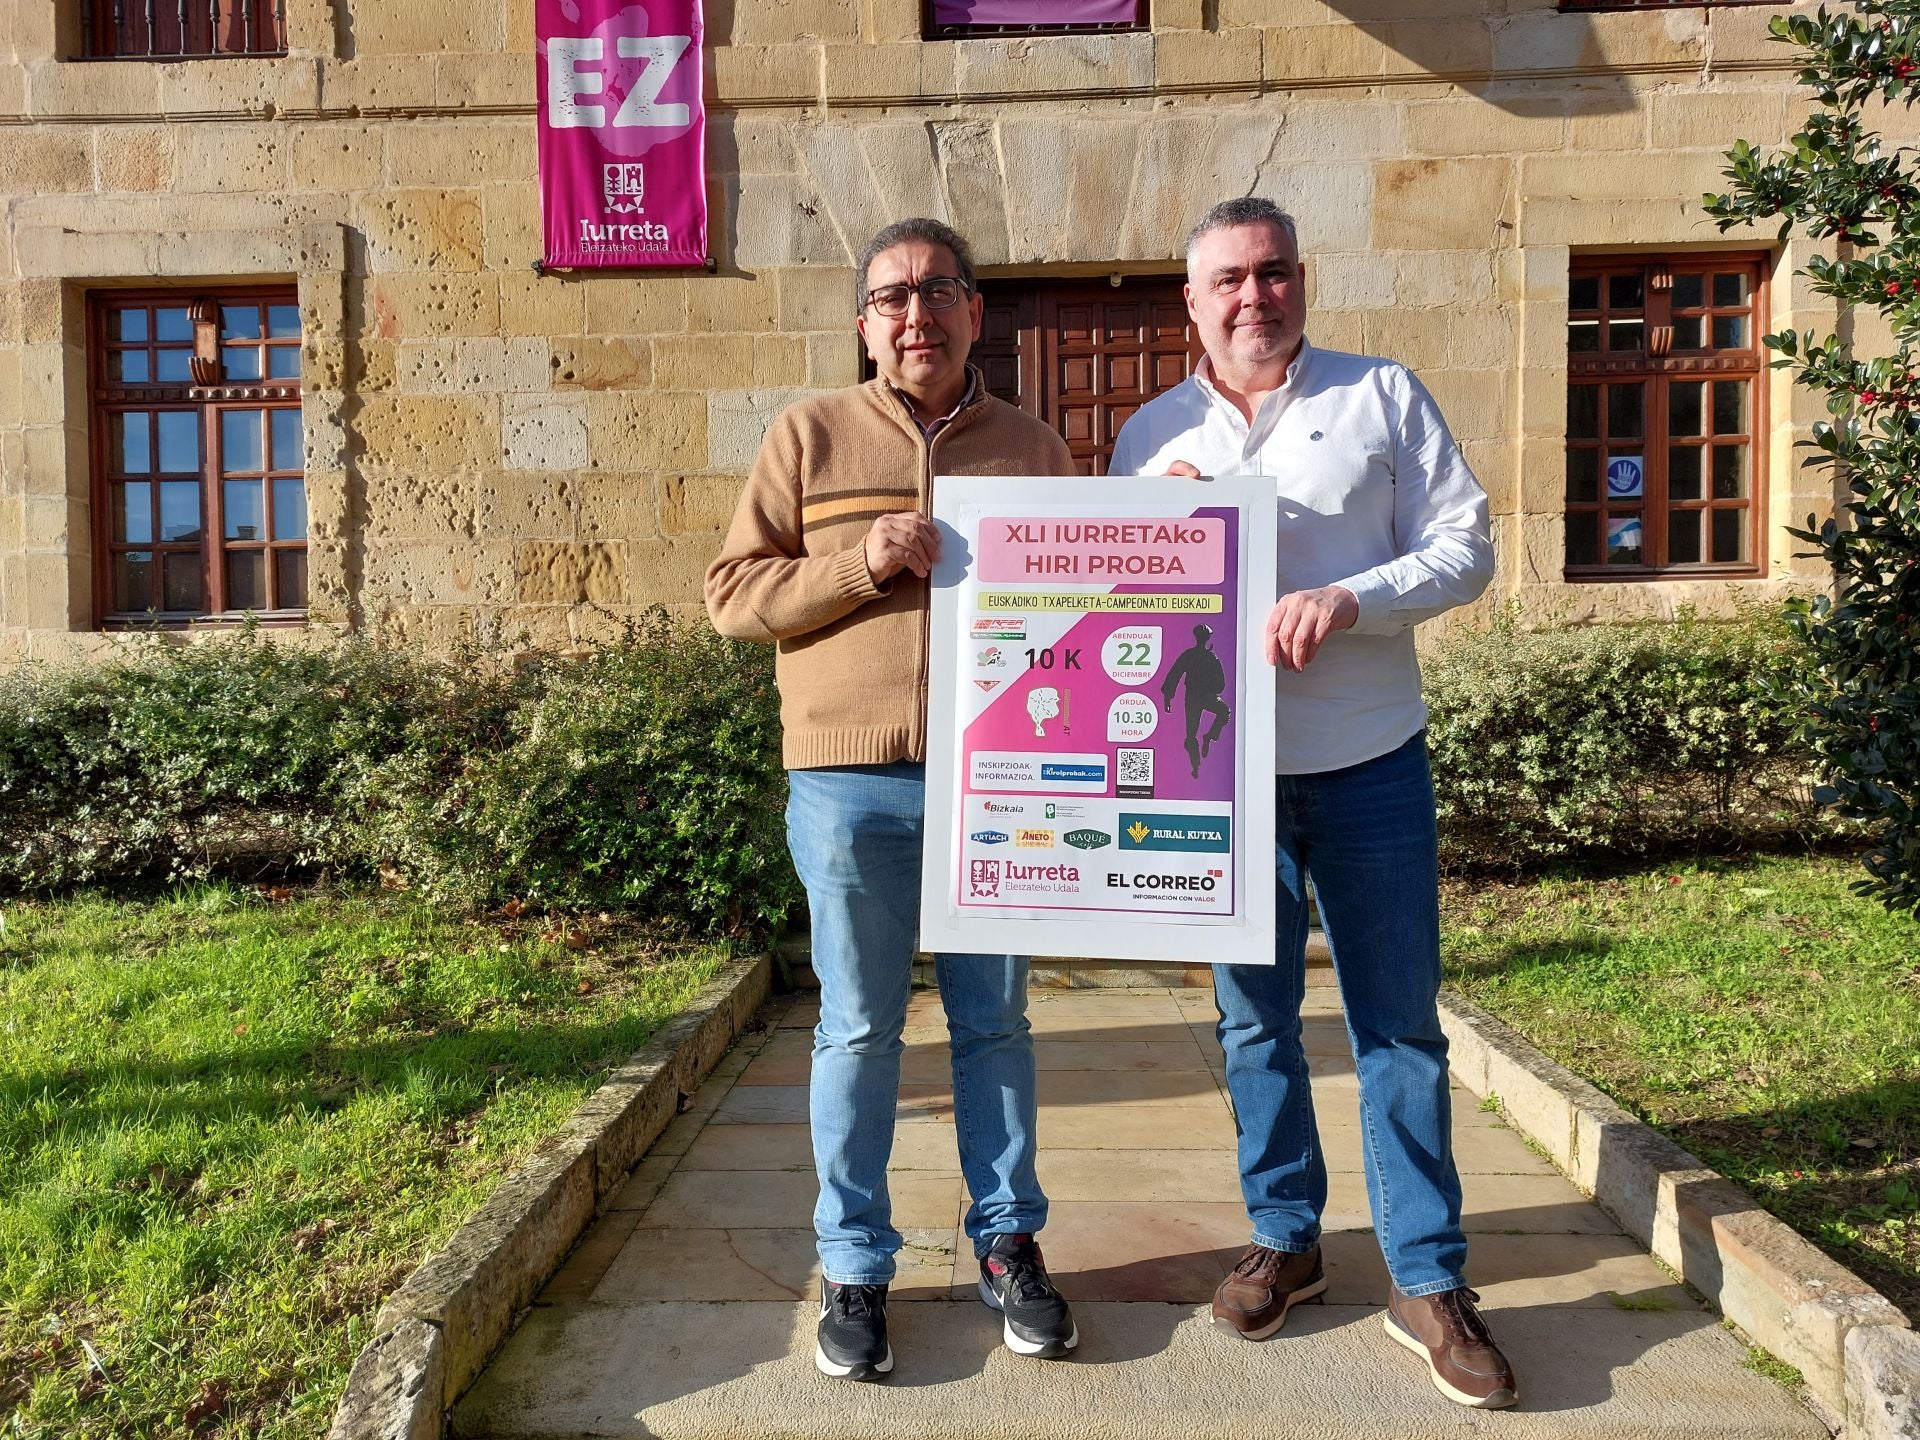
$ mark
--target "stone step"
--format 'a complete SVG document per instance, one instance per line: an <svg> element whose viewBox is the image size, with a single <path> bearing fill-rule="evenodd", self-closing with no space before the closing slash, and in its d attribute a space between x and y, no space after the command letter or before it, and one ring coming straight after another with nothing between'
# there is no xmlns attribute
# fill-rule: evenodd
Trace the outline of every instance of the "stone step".
<svg viewBox="0 0 1920 1440"><path fill-rule="evenodd" d="M1499 1332L1522 1380L1521 1407L1490 1417L1458 1409L1431 1388L1419 1363L1385 1335L1378 1307L1342 1304L1304 1305L1275 1342L1251 1345L1212 1326L1202 1305L1084 1302L1075 1308L1083 1341L1073 1360L1053 1364L1016 1358L1002 1346L996 1318L976 1301L899 1304L889 1314L898 1370L890 1383L864 1385L824 1380L810 1363L817 1304L806 1300L727 1303L578 1304L535 1309L507 1349L453 1414L453 1434L466 1440L542 1440L588 1436L638 1440L866 1440L895 1435L924 1440L1079 1440L1094 1435L1150 1440L1432 1440L1498 1431L1502 1440L1679 1440L1738 1435L1743 1440L1825 1440L1826 1431L1780 1387L1742 1367L1733 1339L1700 1311L1637 1311L1546 1302L1501 1311Z"/></svg>

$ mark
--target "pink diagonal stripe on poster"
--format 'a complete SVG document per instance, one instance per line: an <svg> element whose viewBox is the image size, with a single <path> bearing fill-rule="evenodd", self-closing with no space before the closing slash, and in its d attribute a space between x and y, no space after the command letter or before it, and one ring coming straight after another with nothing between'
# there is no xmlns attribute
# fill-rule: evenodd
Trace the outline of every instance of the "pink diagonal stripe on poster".
<svg viewBox="0 0 1920 1440"><path fill-rule="evenodd" d="M545 263L557 267L689 266L705 264L707 240L701 50L704 30L700 0L536 0L537 126Z"/></svg>
<svg viewBox="0 0 1920 1440"><path fill-rule="evenodd" d="M1020 25L1131 24L1138 18L1139 0L934 0L934 20L937 25Z"/></svg>

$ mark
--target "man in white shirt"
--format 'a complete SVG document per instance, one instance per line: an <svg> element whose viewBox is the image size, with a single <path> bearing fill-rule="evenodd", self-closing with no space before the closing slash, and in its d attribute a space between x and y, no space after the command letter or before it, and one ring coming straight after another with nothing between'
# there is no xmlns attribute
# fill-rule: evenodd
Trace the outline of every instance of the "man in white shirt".
<svg viewBox="0 0 1920 1440"><path fill-rule="evenodd" d="M1516 1381L1466 1289L1460 1184L1452 1155L1446 1040L1438 1022L1439 952L1436 824L1413 626L1479 596L1492 576L1486 499L1424 386L1394 361L1314 349L1307 341L1305 277L1294 221L1270 201L1248 197L1215 205L1188 237L1186 299L1207 353L1194 376L1136 411L1117 438L1110 474L1271 475L1279 495L1278 602L1266 621L1265 650L1276 672L1278 914L1275 967L1215 966L1222 1046L1239 1129L1239 1164L1253 1242L1214 1296L1215 1322L1255 1341L1278 1332L1291 1306L1326 1290L1318 1243L1328 1181L1311 1102L1300 1024L1310 877L1338 972L1358 1072L1367 1185L1376 1228L1393 1283L1385 1322L1390 1336L1426 1360L1435 1386L1456 1403L1490 1409L1515 1403Z"/></svg>

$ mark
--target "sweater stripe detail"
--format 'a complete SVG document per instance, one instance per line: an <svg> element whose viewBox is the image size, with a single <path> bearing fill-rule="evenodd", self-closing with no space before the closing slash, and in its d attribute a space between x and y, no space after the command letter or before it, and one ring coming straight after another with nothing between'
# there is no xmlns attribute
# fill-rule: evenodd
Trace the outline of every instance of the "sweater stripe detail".
<svg viewBox="0 0 1920 1440"><path fill-rule="evenodd" d="M801 527L804 534L810 534L827 527L850 522L870 523L874 519L887 514L906 513L911 507L893 510L880 509L852 511L822 519L810 520Z"/></svg>
<svg viewBox="0 0 1920 1440"><path fill-rule="evenodd" d="M844 495L805 504L802 511L803 527L809 529L818 524L855 513L868 514L888 513L917 508L917 497L903 495L897 491L869 492L859 495Z"/></svg>

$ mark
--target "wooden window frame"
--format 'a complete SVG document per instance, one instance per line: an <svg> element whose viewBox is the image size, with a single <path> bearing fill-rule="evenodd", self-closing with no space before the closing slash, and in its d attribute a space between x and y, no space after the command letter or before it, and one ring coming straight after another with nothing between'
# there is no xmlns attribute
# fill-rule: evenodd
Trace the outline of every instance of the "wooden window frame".
<svg viewBox="0 0 1920 1440"><path fill-rule="evenodd" d="M184 629L247 622L286 629L306 625L311 603L311 574L306 574L306 603L247 611L229 609L225 558L229 553L264 551L264 584L269 601L277 591L276 554L311 554L310 520L297 540L274 539L274 480L290 478L296 472L275 466L271 419L261 426L261 470L223 474L222 415L234 410L302 411L303 376L269 377L268 352L290 348L303 356L305 324L290 343L285 337L221 341L221 306L245 304L299 307L296 287L284 285L228 287L100 290L88 294L88 362L94 611L101 629ZM193 542L167 542L161 537L160 519L158 435L149 437L152 531L149 541L115 541L110 444L112 415L125 412L192 411L199 419L200 534ZM198 550L202 610L121 611L115 608L113 557L123 551L148 551L156 557ZM193 335L189 381L156 381L159 340L150 326L145 341L126 342L109 337L109 320L116 312L139 307L187 308ZM224 481L258 479L261 487L261 537L229 539L226 535ZM230 346L258 349L262 376L258 379L226 377L220 351ZM148 353L147 381L109 378L109 355L143 349ZM164 562L154 565L153 595L164 602ZM304 445L299 475L306 507Z"/></svg>
<svg viewBox="0 0 1920 1440"><path fill-rule="evenodd" d="M921 33L924 40L946 40L1000 37L1121 34L1144 32L1151 29L1151 0L1135 0L1135 20L1130 23L1085 23L1018 25L937 24L935 20L935 0L921 0Z"/></svg>
<svg viewBox="0 0 1920 1440"><path fill-rule="evenodd" d="M1646 384L1640 437L1643 481L1640 507L1644 556L1666 557L1669 509L1669 388L1673 381L1746 380L1750 386L1746 431L1728 433L1744 440L1749 459L1745 504L1728 504L1712 495L1711 460L1703 457L1700 500L1680 502L1682 508L1707 512L1744 509L1748 512L1747 561L1620 564L1605 563L1606 478L1610 420L1601 406L1594 440L1566 436L1565 451L1598 449L1600 491L1593 502L1562 499L1562 514L1593 513L1599 517L1599 563L1574 564L1563 558L1563 578L1572 583L1631 583L1660 580L1765 578L1768 564L1765 543L1768 532L1768 359L1761 340L1768 314L1771 256L1764 252L1699 252L1666 254L1613 253L1575 256L1569 268L1569 284L1588 277L1599 279L1599 309L1574 311L1569 302L1569 317L1593 315L1604 347L1610 315L1607 277L1641 271L1643 291L1641 317L1642 348L1635 351L1568 351L1567 389L1569 404L1576 386L1637 381ZM1737 269L1749 271L1746 347L1672 352L1672 286L1675 275L1724 273ZM1708 282L1699 308L1703 340L1710 341L1715 314L1735 314L1733 306L1716 305ZM1701 446L1711 454L1713 434L1707 392L1703 389ZM1702 517L1702 553L1711 553L1711 521Z"/></svg>
<svg viewBox="0 0 1920 1440"><path fill-rule="evenodd" d="M78 0L81 60L149 60L165 62L194 59L283 58L287 53L286 0ZM235 43L221 44L224 36Z"/></svg>

